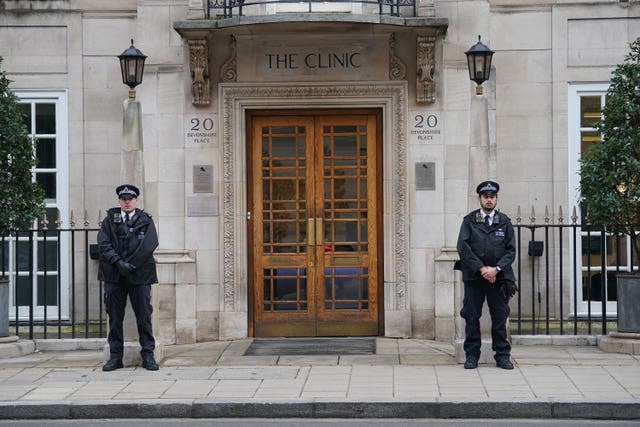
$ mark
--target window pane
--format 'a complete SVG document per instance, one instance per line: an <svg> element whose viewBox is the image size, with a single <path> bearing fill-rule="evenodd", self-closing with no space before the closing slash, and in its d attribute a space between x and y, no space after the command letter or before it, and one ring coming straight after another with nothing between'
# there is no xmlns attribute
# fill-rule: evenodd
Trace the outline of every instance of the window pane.
<svg viewBox="0 0 640 427"><path fill-rule="evenodd" d="M306 297L306 269L302 268L278 268L276 269L265 269L263 284L264 288L263 305L265 311L303 311L307 310Z"/></svg>
<svg viewBox="0 0 640 427"><path fill-rule="evenodd" d="M24 271L28 272L30 267L31 262L31 258L33 254L32 248L28 240L19 240L17 244L17 259L18 263L17 267L19 271L23 272ZM18 235L23 236L28 235L28 233L21 233ZM11 267L15 268L15 265Z"/></svg>
<svg viewBox="0 0 640 427"><path fill-rule="evenodd" d="M627 254L627 236L607 236L607 265L612 266L617 265L615 266L625 267L628 265Z"/></svg>
<svg viewBox="0 0 640 427"><path fill-rule="evenodd" d="M7 271L8 273L9 269L9 241L5 239L0 249L1 253L1 258L0 273L4 276Z"/></svg>
<svg viewBox="0 0 640 427"><path fill-rule="evenodd" d="M36 182L43 188L46 199L56 199L56 173L48 173L40 172L36 174Z"/></svg>
<svg viewBox="0 0 640 427"><path fill-rule="evenodd" d="M336 136L334 139L334 156L339 156L356 157L356 139L352 136Z"/></svg>
<svg viewBox="0 0 640 427"><path fill-rule="evenodd" d="M37 163L36 168L56 168L56 155L55 138L38 138L37 140L36 147Z"/></svg>
<svg viewBox="0 0 640 427"><path fill-rule="evenodd" d="M595 143L600 142L600 136L598 133L594 132L581 132L581 151L582 153L586 153L586 149L587 151L591 145Z"/></svg>
<svg viewBox="0 0 640 427"><path fill-rule="evenodd" d="M56 233L57 232L53 231L47 233L47 239L46 246L44 241L38 241L38 271L42 271L46 269L49 275L53 272L57 271L57 241L53 240Z"/></svg>
<svg viewBox="0 0 640 427"><path fill-rule="evenodd" d="M602 275L600 271L592 272L590 277L586 271L582 274L582 301L602 301L602 294L603 290ZM617 299L616 271L607 271L607 281L606 292L608 301L616 301Z"/></svg>
<svg viewBox="0 0 640 427"><path fill-rule="evenodd" d="M32 292L31 281L29 276L19 276L17 279L15 295L17 305L22 306L29 306L31 299L30 299Z"/></svg>
<svg viewBox="0 0 640 427"><path fill-rule="evenodd" d="M41 134L56 134L55 121L55 104L36 104L36 133Z"/></svg>
<svg viewBox="0 0 640 427"><path fill-rule="evenodd" d="M601 114L601 96L584 96L580 98L580 108L581 112L580 121L580 126L584 128L585 127L592 127L600 120Z"/></svg>
<svg viewBox="0 0 640 427"><path fill-rule="evenodd" d="M57 305L57 276L46 276L46 290L45 287L45 281L43 276L39 276L38 279L37 305L42 306L46 304L50 306Z"/></svg>
<svg viewBox="0 0 640 427"><path fill-rule="evenodd" d="M27 128L30 134L31 132L31 104L21 103L18 107L19 111L23 114L24 124Z"/></svg>

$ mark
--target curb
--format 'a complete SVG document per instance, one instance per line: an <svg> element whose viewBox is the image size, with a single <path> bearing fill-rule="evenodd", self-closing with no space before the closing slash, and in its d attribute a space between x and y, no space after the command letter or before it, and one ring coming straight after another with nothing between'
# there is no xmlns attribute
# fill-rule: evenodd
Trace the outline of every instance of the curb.
<svg viewBox="0 0 640 427"><path fill-rule="evenodd" d="M16 341L0 343L0 359L9 359L11 358L25 356L34 352L35 350L35 345L34 341L30 340L16 340Z"/></svg>
<svg viewBox="0 0 640 427"><path fill-rule="evenodd" d="M92 419L103 418L118 419L135 417L140 418L345 418L351 419L370 418L380 418L485 419L489 418L548 419L585 419L630 420L640 419L640 402L532 401L507 402L468 401L331 401L327 400L289 401L232 401L216 399L200 399L196 400L144 400L135 402L91 401L76 403L68 401L50 402L46 401L22 403L0 402L0 419Z"/></svg>

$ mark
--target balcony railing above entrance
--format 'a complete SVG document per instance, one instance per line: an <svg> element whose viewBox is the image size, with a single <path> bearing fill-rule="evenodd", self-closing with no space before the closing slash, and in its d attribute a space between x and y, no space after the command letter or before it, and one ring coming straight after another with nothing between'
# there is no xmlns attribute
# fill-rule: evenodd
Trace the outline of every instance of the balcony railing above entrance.
<svg viewBox="0 0 640 427"><path fill-rule="evenodd" d="M243 16L247 8L259 8L252 9L250 15L260 15L269 14L266 9L266 5L282 6L283 10L287 12L314 13L337 12L329 5L350 5L359 6L357 10L361 10L363 14L370 13L376 13L380 15L415 17L417 13L416 0L308 0L304 1L294 0L203 0L204 10L206 19L217 18L229 18L233 16Z"/></svg>

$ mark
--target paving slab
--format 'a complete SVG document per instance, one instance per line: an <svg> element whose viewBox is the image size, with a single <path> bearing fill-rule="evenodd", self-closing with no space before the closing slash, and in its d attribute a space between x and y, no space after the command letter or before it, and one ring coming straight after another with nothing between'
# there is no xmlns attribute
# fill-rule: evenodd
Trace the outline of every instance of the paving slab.
<svg viewBox="0 0 640 427"><path fill-rule="evenodd" d="M166 346L160 370L152 372L136 366L103 373L104 354L101 349L60 350L59 343L51 346L56 351L42 351L0 359L0 419L55 418L199 417L204 416L249 417L329 417L486 418L498 411L502 416L516 418L640 419L640 355L607 352L594 345L563 345L572 341L560 340L561 345L513 345L514 370L501 370L492 363L482 364L478 369L466 370L456 362L452 345L425 340L377 338L375 355L319 355L245 356L251 340ZM575 339L574 344L594 341Z"/></svg>

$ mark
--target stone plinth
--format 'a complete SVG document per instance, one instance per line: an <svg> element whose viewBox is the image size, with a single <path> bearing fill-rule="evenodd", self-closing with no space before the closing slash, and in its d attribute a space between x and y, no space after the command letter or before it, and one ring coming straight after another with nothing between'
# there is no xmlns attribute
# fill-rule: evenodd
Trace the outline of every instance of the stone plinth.
<svg viewBox="0 0 640 427"><path fill-rule="evenodd" d="M195 252L186 250L157 250L156 255L156 261L158 265L159 289L159 297L158 310L154 312L154 318L158 318L158 326L154 325L154 333L164 345L196 343L197 312L196 257Z"/></svg>
<svg viewBox="0 0 640 427"><path fill-rule="evenodd" d="M604 351L609 352L622 353L627 354L640 355L640 333L611 332L610 335L598 337L598 347Z"/></svg>

